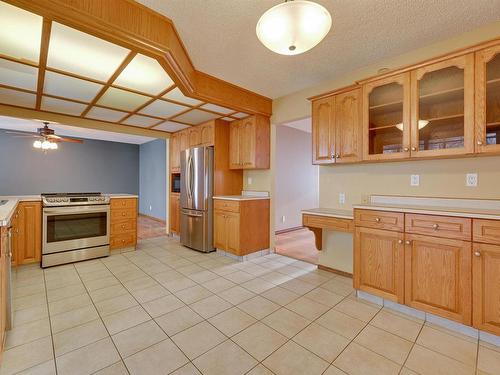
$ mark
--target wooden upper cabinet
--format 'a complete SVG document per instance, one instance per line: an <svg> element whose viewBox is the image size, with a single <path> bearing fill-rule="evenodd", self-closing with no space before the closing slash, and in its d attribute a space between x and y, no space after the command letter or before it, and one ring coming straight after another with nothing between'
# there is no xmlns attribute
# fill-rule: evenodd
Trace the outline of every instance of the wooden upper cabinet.
<svg viewBox="0 0 500 375"><path fill-rule="evenodd" d="M336 163L344 163L355 162L361 160L362 135L361 130L362 108L362 94L360 88L354 90L339 94L335 96L334 116L335 132L335 145L334 150Z"/></svg>
<svg viewBox="0 0 500 375"><path fill-rule="evenodd" d="M189 128L176 133L178 134L179 144L179 151L181 152L189 148L189 132L190 128Z"/></svg>
<svg viewBox="0 0 500 375"><path fill-rule="evenodd" d="M200 141L201 145L206 146L213 146L214 144L214 122L212 121L204 124L200 125L199 124L200 132Z"/></svg>
<svg viewBox="0 0 500 375"><path fill-rule="evenodd" d="M385 160L405 158L410 157L410 73L404 73L377 80L368 82L363 85L363 160Z"/></svg>
<svg viewBox="0 0 500 375"><path fill-rule="evenodd" d="M263 116L255 115L230 123L230 135L229 156L231 169L268 169L270 165L270 126L269 119Z"/></svg>
<svg viewBox="0 0 500 375"><path fill-rule="evenodd" d="M180 168L180 153L179 134L175 133L171 135L169 144L170 146L170 168L171 172L179 172Z"/></svg>
<svg viewBox="0 0 500 375"><path fill-rule="evenodd" d="M475 83L476 87L475 94L476 151L481 153L494 152L500 152L500 45L476 52L475 62Z"/></svg>
<svg viewBox="0 0 500 375"><path fill-rule="evenodd" d="M473 269L473 326L479 329L488 331L497 335L500 335L500 259L500 246L496 245L482 244L474 244Z"/></svg>
<svg viewBox="0 0 500 375"><path fill-rule="evenodd" d="M335 120L334 116L335 110L335 97L334 96L326 97L312 102L312 128L313 160L313 164L322 164L333 163L335 160Z"/></svg>
<svg viewBox="0 0 500 375"><path fill-rule="evenodd" d="M411 72L412 105L411 110L411 157L445 156L472 153L474 148L474 56L472 53L422 67Z"/></svg>
<svg viewBox="0 0 500 375"><path fill-rule="evenodd" d="M412 234L405 234L405 304L418 309L466 324L471 326L471 316L472 312L471 303L471 242Z"/></svg>
<svg viewBox="0 0 500 375"><path fill-rule="evenodd" d="M196 147L201 145L201 136L200 129L198 126L194 126L188 129L189 147Z"/></svg>

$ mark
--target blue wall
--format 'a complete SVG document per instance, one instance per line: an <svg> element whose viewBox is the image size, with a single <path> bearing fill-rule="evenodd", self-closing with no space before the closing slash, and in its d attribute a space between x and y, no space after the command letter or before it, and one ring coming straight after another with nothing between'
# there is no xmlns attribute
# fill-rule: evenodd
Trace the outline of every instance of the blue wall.
<svg viewBox="0 0 500 375"><path fill-rule="evenodd" d="M61 143L58 150L44 153L32 147L33 139L13 137L0 129L0 195L22 195L39 194L43 192L75 192L98 191L106 193L122 193L139 194L139 145L85 139L83 144L67 143Z"/></svg>
<svg viewBox="0 0 500 375"><path fill-rule="evenodd" d="M140 170L139 185L139 212L146 215L152 216L159 219L166 220L167 173L166 158L166 140L159 139L140 145L140 151L139 155L140 163L139 172Z"/></svg>

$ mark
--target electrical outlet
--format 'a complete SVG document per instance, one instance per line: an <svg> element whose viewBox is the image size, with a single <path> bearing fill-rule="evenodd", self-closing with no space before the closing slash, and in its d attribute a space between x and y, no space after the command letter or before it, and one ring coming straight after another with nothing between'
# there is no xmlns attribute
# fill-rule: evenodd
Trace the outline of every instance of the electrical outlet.
<svg viewBox="0 0 500 375"><path fill-rule="evenodd" d="M343 205L344 203L345 205L345 193L341 192L343 193L339 193L339 204Z"/></svg>
<svg viewBox="0 0 500 375"><path fill-rule="evenodd" d="M149 211L152 211L152 205L149 206Z"/></svg>
<svg viewBox="0 0 500 375"><path fill-rule="evenodd" d="M285 223L286 217L283 215L281 218L281 222L284 223Z"/></svg>
<svg viewBox="0 0 500 375"><path fill-rule="evenodd" d="M470 173L466 174L466 186L471 187L477 187L478 183L478 174L476 173Z"/></svg>
<svg viewBox="0 0 500 375"><path fill-rule="evenodd" d="M248 177L247 179L247 183L248 185L252 185L252 177Z"/></svg>
<svg viewBox="0 0 500 375"><path fill-rule="evenodd" d="M410 185L413 186L419 186L420 182L420 176L418 175L411 175L410 181Z"/></svg>

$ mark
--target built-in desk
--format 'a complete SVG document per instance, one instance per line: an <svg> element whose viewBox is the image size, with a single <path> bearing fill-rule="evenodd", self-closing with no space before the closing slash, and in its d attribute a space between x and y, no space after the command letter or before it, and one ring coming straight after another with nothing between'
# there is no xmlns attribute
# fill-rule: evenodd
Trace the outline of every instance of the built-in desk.
<svg viewBox="0 0 500 375"><path fill-rule="evenodd" d="M302 224L314 233L315 237L315 242L317 250L322 250L323 246L323 238L322 233L324 229L335 231L352 233L354 231L353 212L352 210L342 210L322 208L306 209L302 211Z"/></svg>

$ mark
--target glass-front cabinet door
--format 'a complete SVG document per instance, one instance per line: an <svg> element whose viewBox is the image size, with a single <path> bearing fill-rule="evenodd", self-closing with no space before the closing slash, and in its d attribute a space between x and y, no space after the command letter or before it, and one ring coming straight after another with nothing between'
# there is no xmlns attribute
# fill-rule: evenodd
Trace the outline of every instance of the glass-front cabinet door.
<svg viewBox="0 0 500 375"><path fill-rule="evenodd" d="M500 45L480 51L476 53L476 97L475 101L476 135L476 152L500 152Z"/></svg>
<svg viewBox="0 0 500 375"><path fill-rule="evenodd" d="M411 72L412 101L411 120L411 157L423 157L465 154L474 152L474 115L473 111L474 93L474 59L473 54L469 54L419 68Z"/></svg>
<svg viewBox="0 0 500 375"><path fill-rule="evenodd" d="M397 75L366 83L363 87L363 159L368 160L380 160L406 158L410 156L409 148L410 142L410 79L409 72Z"/></svg>

